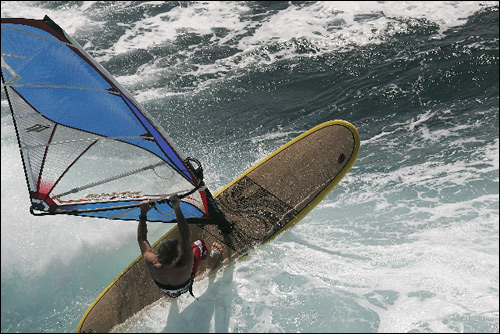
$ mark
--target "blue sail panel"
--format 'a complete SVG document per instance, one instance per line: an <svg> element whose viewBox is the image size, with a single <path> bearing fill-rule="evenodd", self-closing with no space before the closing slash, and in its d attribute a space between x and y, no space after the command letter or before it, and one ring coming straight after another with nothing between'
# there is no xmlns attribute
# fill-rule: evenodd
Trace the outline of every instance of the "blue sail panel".
<svg viewBox="0 0 500 334"><path fill-rule="evenodd" d="M64 209L69 215L73 212L78 212L77 215L91 217L110 219L131 220L136 220L140 214L139 201L126 201L122 202L116 202L112 205L106 204L83 204L79 205L65 206ZM169 222L176 219L176 214L170 205L166 203L156 204L155 209L148 211L148 221L157 222ZM197 207L188 203L181 202L181 209L185 218L189 220L190 219L203 217L206 214ZM103 208L107 210L98 211L100 208ZM129 206L136 206L133 208L126 208ZM111 209L116 206L119 209ZM85 210L91 210L88 212Z"/></svg>

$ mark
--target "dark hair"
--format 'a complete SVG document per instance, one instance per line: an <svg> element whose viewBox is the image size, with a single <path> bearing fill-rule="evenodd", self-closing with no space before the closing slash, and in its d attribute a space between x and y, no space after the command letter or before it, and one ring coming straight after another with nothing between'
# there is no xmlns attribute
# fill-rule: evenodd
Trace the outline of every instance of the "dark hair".
<svg viewBox="0 0 500 334"><path fill-rule="evenodd" d="M178 256L178 251L177 247L178 241L175 239L169 239L161 242L158 249L158 259L161 264L168 265Z"/></svg>

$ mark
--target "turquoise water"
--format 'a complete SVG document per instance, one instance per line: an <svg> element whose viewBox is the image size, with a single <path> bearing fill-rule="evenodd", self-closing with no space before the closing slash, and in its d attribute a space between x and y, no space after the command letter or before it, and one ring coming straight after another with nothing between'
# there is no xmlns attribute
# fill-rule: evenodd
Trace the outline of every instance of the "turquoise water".
<svg viewBox="0 0 500 334"><path fill-rule="evenodd" d="M46 14L68 32L149 110L187 155L197 157L204 165L206 182L214 192L280 146L313 126L332 119L343 119L357 126L361 137L361 149L356 164L334 190L299 224L212 277L198 282L193 289L199 302L186 295L173 304L161 301L116 330L141 332L499 332L499 37L498 2L331 2L2 2L2 17L42 18ZM29 201L12 121L2 90L1 332L74 332L83 313L104 288L139 255L135 223L73 217L35 217L28 214ZM149 240L153 242L170 229L171 225L149 224Z"/></svg>

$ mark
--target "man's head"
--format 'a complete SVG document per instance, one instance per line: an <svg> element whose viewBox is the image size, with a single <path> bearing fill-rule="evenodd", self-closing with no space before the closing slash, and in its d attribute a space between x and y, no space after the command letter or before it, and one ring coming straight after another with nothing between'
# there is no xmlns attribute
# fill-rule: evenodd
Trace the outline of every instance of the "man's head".
<svg viewBox="0 0 500 334"><path fill-rule="evenodd" d="M179 253L178 248L178 241L174 239L169 239L161 242L158 249L158 261L162 264L167 265L171 264L173 260L177 257Z"/></svg>

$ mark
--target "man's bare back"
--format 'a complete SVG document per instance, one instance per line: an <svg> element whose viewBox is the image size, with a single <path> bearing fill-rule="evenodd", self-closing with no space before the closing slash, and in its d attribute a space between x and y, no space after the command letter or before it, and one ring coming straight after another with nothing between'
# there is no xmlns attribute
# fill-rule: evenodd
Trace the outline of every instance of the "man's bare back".
<svg viewBox="0 0 500 334"><path fill-rule="evenodd" d="M177 217L177 224L181 239L177 243L178 256L174 258L170 264L161 264L158 258L158 255L154 253L147 239L147 228L145 216L152 207L147 200L140 203L141 213L141 217L138 228L138 241L143 257L152 277L160 284L171 286L178 286L184 284L190 279L194 260L190 240L190 232L189 227L180 208L180 200L175 194L170 200Z"/></svg>

